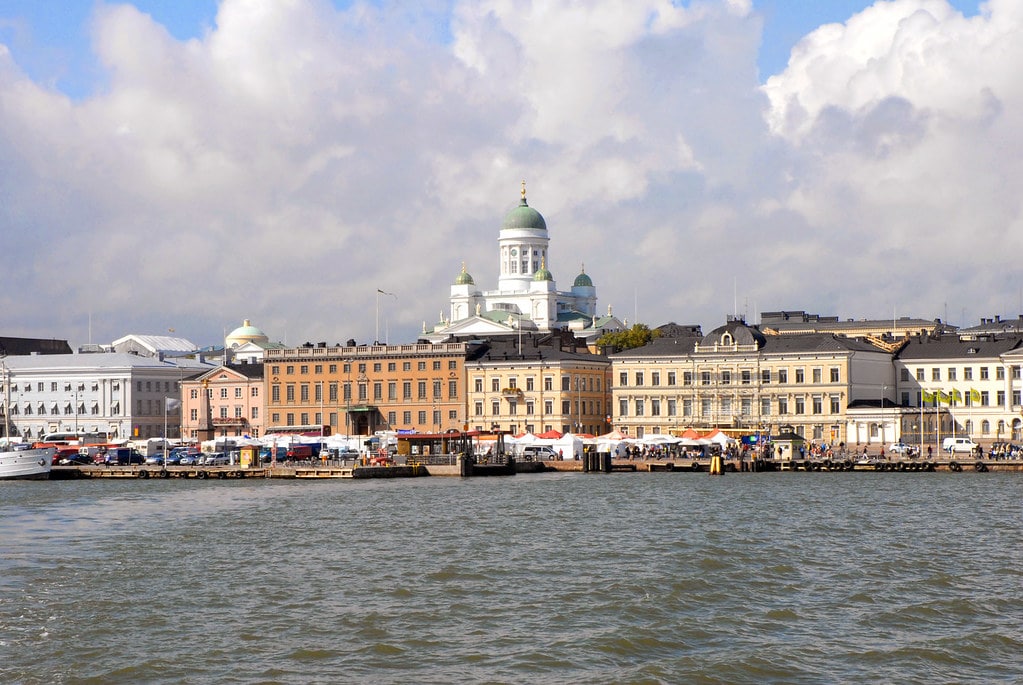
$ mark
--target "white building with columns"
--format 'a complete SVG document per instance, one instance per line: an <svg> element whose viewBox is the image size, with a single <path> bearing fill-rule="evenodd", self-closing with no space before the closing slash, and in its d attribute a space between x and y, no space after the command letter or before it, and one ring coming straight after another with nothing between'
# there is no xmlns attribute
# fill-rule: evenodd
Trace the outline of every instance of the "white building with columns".
<svg viewBox="0 0 1023 685"><path fill-rule="evenodd" d="M430 330L424 321L422 338L436 342L454 335L488 335L515 334L521 331L547 332L557 329L573 330L576 337L592 341L605 333L623 330L625 326L609 310L604 314L598 314L596 289L589 275L581 268L570 290L558 290L550 268L549 235L545 219L538 211L528 205L524 181L519 204L506 215L498 236L498 282L495 290L481 290L463 265L450 290L450 313L446 319L443 314Z"/></svg>

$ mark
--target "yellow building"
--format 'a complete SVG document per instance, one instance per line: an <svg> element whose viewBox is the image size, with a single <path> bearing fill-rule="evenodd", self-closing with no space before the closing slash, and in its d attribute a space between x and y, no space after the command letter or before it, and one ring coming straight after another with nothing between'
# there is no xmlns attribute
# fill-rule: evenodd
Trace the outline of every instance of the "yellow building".
<svg viewBox="0 0 1023 685"><path fill-rule="evenodd" d="M868 343L829 334L767 336L737 317L705 336L660 337L645 346L611 355L614 428L637 438L652 434L678 434L690 428L702 433L718 428L734 436L758 433L778 434L789 429L809 440L836 443L846 440L846 409L852 401L878 397L883 387L892 387L892 354Z"/></svg>
<svg viewBox="0 0 1023 685"><path fill-rule="evenodd" d="M608 431L610 415L610 361L606 356L588 353L583 343L568 342L572 337L548 336L528 336L524 342L513 339L495 340L467 362L468 392L468 428L475 430L498 430L515 434L526 432L537 434L549 432L599 435Z"/></svg>

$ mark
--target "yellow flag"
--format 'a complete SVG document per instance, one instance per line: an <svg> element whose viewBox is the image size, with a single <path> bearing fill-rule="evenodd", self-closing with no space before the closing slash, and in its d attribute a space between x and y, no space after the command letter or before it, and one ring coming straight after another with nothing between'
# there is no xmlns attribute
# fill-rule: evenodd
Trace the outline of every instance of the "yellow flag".
<svg viewBox="0 0 1023 685"><path fill-rule="evenodd" d="M961 403L963 398L961 392L957 389L953 389L951 395L953 401Z"/></svg>
<svg viewBox="0 0 1023 685"><path fill-rule="evenodd" d="M971 403L975 404L979 404L981 400L981 395L980 391L971 388L970 395Z"/></svg>
<svg viewBox="0 0 1023 685"><path fill-rule="evenodd" d="M922 402L927 403L934 402L935 398L934 393L926 390L922 390Z"/></svg>

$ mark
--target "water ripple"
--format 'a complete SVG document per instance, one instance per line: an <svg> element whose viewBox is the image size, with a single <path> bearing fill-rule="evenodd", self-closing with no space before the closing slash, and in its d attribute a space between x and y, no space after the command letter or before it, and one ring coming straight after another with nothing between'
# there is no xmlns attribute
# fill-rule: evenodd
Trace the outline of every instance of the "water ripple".
<svg viewBox="0 0 1023 685"><path fill-rule="evenodd" d="M448 683L452 682L509 683L980 683L1022 681L1023 537L1018 511L1019 474L947 479L941 474L849 474L734 474L720 479L698 474L536 475L502 479L291 483L276 481L50 482L5 487L0 517L0 683Z"/></svg>

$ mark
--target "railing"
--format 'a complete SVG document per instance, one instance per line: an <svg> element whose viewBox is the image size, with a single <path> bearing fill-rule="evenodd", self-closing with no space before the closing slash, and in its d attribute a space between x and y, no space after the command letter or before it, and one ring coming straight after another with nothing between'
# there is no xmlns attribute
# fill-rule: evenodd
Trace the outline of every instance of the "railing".
<svg viewBox="0 0 1023 685"><path fill-rule="evenodd" d="M466 347L465 343L417 343L398 345L375 345L336 347L302 347L278 349L269 349L265 351L265 360L280 361L295 358L341 357L348 358L390 356L399 356L411 354L449 353L464 354Z"/></svg>

